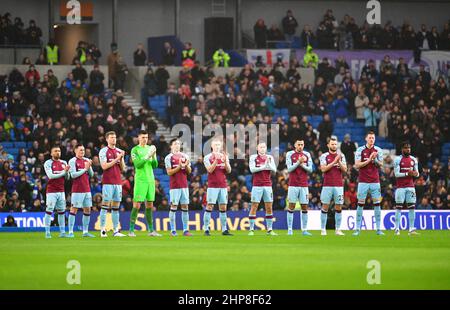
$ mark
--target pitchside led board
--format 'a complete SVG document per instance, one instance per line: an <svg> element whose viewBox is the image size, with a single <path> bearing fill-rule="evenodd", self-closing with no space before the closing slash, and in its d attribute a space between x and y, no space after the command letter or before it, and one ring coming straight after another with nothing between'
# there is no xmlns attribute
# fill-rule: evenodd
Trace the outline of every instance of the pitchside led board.
<svg viewBox="0 0 450 310"><path fill-rule="evenodd" d="M450 230L450 211L423 210L423 211L418 210L415 223L415 227L420 230ZM8 215L13 215L19 228L26 228L32 230L43 230L44 224L44 212L34 212L32 213L0 213L0 223L4 223ZM244 211L238 211L234 212L228 212L228 227L232 230L248 230L249 226L248 212ZM155 227L157 231L169 231L169 225L168 212L158 211L154 213ZM356 215L356 211L350 210L343 211L342 223L341 230L351 230L355 229ZM203 211L191 211L190 216L189 229L195 231L201 231L203 223ZM395 210L382 210L382 229L387 230L393 230L395 221ZM286 212L282 211L274 211L274 229L287 230ZM366 210L363 217L362 230L375 230L375 219L373 210ZM320 230L320 210L310 210L309 215L308 229L312 230ZM130 212L122 212L121 219L122 230L128 230ZM99 213L93 213L90 225L90 230L99 230ZM256 227L261 230L265 230L264 212L260 212L256 220ZM400 224L402 230L409 229L407 211L403 211ZM145 230L146 226L143 214L139 214L136 226L136 230ZM300 229L300 213L296 213L294 221L294 229ZM212 230L220 230L220 225L219 219L211 220ZM108 213L107 224L107 229L112 229L112 223L110 215ZM76 226L77 230L81 225L81 214L77 216ZM182 227L181 218L178 217L177 227Z"/></svg>

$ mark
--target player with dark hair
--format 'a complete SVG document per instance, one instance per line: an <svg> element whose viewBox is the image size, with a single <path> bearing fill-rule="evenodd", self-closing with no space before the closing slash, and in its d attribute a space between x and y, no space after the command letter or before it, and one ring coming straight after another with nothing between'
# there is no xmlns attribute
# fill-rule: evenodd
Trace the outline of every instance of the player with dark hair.
<svg viewBox="0 0 450 310"><path fill-rule="evenodd" d="M138 135L139 144L134 147L131 151L131 159L135 168L135 172L133 196L133 206L130 217L130 230L128 235L131 237L135 237L134 229L136 220L142 203L145 202L145 214L147 222L147 226L149 233L148 235L157 237L162 236L153 230L153 203L155 199L155 180L153 172L153 169L158 166L158 161L156 155L156 147L153 145L148 145L149 136L145 130L141 130Z"/></svg>
<svg viewBox="0 0 450 310"><path fill-rule="evenodd" d="M51 155L51 159L47 160L44 164L44 169L48 179L46 190L46 209L44 218L45 232L45 238L51 238L50 230L51 220L51 216L56 208L58 216L58 224L60 229L60 233L59 237L65 237L65 211L66 207L65 188L65 178L68 178L69 167L65 161L60 159L61 155L61 150L59 146L53 146L50 151Z"/></svg>
<svg viewBox="0 0 450 310"><path fill-rule="evenodd" d="M409 223L409 235L413 235L417 234L415 227L415 213L416 195L414 183L414 177L419 177L418 161L415 157L411 156L411 146L409 142L402 142L402 155L396 157L394 161L394 172L396 179L395 201L396 205L395 222L395 234L400 236L400 220L402 207L405 203L409 211L408 215Z"/></svg>
<svg viewBox="0 0 450 310"><path fill-rule="evenodd" d="M294 212L297 201L301 206L301 224L302 234L305 236L311 236L311 233L307 231L308 215L309 192L308 183L308 173L311 173L313 168L312 159L310 153L304 150L304 140L296 140L294 144L294 150L289 151L286 155L286 164L289 175L288 192L287 196L288 198L287 219L288 229L288 235L293 235L293 229L292 231L293 224Z"/></svg>

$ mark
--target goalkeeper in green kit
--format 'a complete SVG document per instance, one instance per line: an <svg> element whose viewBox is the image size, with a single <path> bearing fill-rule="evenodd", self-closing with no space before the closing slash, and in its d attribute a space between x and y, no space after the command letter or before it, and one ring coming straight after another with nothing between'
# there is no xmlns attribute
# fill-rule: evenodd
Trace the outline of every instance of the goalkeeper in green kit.
<svg viewBox="0 0 450 310"><path fill-rule="evenodd" d="M156 156L156 148L152 145L148 145L148 134L145 130L141 130L138 135L138 145L131 150L131 159L135 169L133 207L130 218L130 230L128 236L132 237L136 237L134 230L137 217L142 203L145 202L145 214L148 226L149 236L159 237L162 236L153 230L153 203L155 199L155 181L153 173L153 169L159 165Z"/></svg>

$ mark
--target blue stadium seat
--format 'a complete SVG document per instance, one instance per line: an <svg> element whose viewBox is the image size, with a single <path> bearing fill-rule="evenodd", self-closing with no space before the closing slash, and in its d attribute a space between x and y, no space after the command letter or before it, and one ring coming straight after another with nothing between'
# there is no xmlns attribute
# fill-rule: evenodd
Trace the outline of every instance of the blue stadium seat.
<svg viewBox="0 0 450 310"><path fill-rule="evenodd" d="M14 147L14 143L12 142L1 142L0 145L2 145L4 149L8 148L12 148Z"/></svg>

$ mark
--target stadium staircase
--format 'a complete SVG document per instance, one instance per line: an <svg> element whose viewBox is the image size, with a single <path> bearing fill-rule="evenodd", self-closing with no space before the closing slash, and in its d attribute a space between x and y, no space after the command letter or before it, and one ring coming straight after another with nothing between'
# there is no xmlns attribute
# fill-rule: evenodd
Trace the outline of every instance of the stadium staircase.
<svg viewBox="0 0 450 310"><path fill-rule="evenodd" d="M168 141L173 137L169 128L165 126L163 122L161 121L162 117L166 115L165 108L164 110L164 114L159 115L158 110L161 114L161 109L157 110L156 110L149 106L151 110L149 111L158 113L158 115L154 113L150 113L152 119L157 125L156 135L158 138L165 135L166 141ZM127 92L124 92L124 98L127 102L129 106L133 109L133 113L138 116L139 112L139 111L142 107L141 103L134 98L134 97ZM160 101L160 102L164 102L164 105L166 105L165 101L165 96L156 96L159 97L163 97L164 101Z"/></svg>

